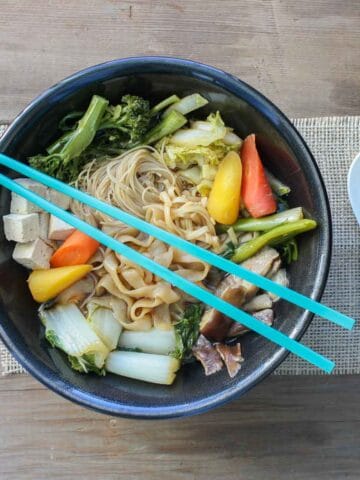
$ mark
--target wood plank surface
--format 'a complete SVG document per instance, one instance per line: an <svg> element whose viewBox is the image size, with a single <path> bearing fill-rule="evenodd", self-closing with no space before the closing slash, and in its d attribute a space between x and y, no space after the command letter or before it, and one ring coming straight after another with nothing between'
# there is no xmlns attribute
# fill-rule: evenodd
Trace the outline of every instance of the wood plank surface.
<svg viewBox="0 0 360 480"><path fill-rule="evenodd" d="M360 110L360 3L356 0L285 0L255 0L251 1L221 0L137 0L65 0L61 1L43 0L0 0L0 120L10 120L37 94L64 77L84 67L115 58L136 55L171 55L193 59L217 66L238 76L260 90L291 116L304 116L358 114Z"/></svg>
<svg viewBox="0 0 360 480"><path fill-rule="evenodd" d="M360 113L360 3L356 0L253 0L164 0L62 0L0 0L0 120L11 120L27 103L44 89L81 68L115 58L136 55L170 55L193 59L217 66L238 76L263 92L290 116L355 115ZM360 476L360 437L359 378L355 376L323 377L271 377L241 399L205 415L176 421L149 422L110 418L76 406L50 392L28 376L0 378L0 480L77 478L81 479L115 479L264 480L358 480Z"/></svg>
<svg viewBox="0 0 360 480"><path fill-rule="evenodd" d="M243 398L221 408L200 416L177 420L149 421L114 418L91 412L68 402L43 388L29 377L19 375L16 379L8 378L0 380L0 479L30 479L43 480L61 478L135 480L139 479L244 480L343 480L359 480L360 412L359 405L360 383L358 377L348 376L326 377L271 377Z"/></svg>

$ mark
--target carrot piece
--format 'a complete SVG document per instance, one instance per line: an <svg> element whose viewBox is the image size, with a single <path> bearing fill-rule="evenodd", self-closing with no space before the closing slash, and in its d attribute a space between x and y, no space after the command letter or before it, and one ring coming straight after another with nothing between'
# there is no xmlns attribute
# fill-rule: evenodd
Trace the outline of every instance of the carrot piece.
<svg viewBox="0 0 360 480"><path fill-rule="evenodd" d="M263 166L256 147L255 138L255 134L250 134L243 142L241 150L241 157L243 168L243 174L241 194L244 204L251 216L257 218L274 213L277 209L277 205L275 200Z"/></svg>
<svg viewBox="0 0 360 480"><path fill-rule="evenodd" d="M96 251L100 245L97 241L78 230L75 230L53 254L50 260L51 267L59 267L85 264Z"/></svg>

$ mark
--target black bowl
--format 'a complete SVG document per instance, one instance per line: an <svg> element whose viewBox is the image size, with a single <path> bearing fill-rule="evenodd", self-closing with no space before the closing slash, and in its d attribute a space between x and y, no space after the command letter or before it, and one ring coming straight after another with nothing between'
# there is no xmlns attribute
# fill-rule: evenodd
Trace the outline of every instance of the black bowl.
<svg viewBox="0 0 360 480"><path fill-rule="evenodd" d="M124 93L139 94L155 102L175 92L181 96L194 92L204 94L210 101L208 108L202 111L202 116L215 109L220 110L227 124L232 126L241 137L254 132L263 157L273 172L291 186L290 206L302 205L308 214L319 222L319 228L302 238L300 244L300 260L290 266L291 287L318 300L325 286L331 255L331 219L326 192L319 170L306 144L287 118L266 98L239 79L212 67L181 59L157 57L143 57L117 60L92 67L75 74L49 89L37 98L17 117L0 142L0 150L24 162L28 156L42 151L57 135L57 124L63 115L71 111L85 108L93 94L101 94L116 103ZM238 375L233 380L223 371L209 378L205 377L200 364L191 364L182 369L174 385L170 387L156 386L111 375L101 377L81 375L71 370L63 354L45 343L37 312L37 305L33 302L26 284L27 272L11 259L13 245L5 240L1 230L0 271L0 334L5 343L16 358L32 375L54 391L80 404L108 414L148 418L173 417L193 414L206 411L244 393L275 369L286 357L287 351L254 334L247 334L242 341L245 361ZM275 326L290 337L300 339L312 319L311 314L281 300L277 305ZM9 212L9 192L1 189L1 215Z"/></svg>

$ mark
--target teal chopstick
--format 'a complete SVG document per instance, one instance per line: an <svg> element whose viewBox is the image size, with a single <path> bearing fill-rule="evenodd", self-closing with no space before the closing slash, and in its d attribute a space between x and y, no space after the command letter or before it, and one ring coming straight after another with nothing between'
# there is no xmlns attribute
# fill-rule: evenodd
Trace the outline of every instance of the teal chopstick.
<svg viewBox="0 0 360 480"><path fill-rule="evenodd" d="M206 262L226 272L237 276L294 304L345 328L351 330L355 322L349 317L293 290L276 283L269 279L253 272L224 258L142 220L119 209L97 199L66 184L28 166L0 153L0 163L7 167L48 186L85 204L139 230L157 238Z"/></svg>
<svg viewBox="0 0 360 480"><path fill-rule="evenodd" d="M173 285L238 322L316 366L328 373L332 371L335 365L332 361L273 328L261 322L255 318L212 294L197 285L190 282L184 278L120 242L61 208L22 186L0 173L0 185L14 192L71 225L116 252L122 255Z"/></svg>

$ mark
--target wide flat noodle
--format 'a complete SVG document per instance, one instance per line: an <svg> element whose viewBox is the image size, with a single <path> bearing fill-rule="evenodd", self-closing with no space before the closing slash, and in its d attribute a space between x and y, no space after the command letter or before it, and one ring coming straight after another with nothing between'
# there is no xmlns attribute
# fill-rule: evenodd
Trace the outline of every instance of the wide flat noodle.
<svg viewBox="0 0 360 480"><path fill-rule="evenodd" d="M215 251L219 251L219 240L216 234L214 223L206 209L206 200L183 188L180 180L163 162L160 154L150 147L134 150L114 159L101 163L94 161L88 164L78 178L77 187L104 201L120 208L183 238ZM124 328L135 330L147 330L153 326L168 329L174 319L179 317L177 310L169 307L177 303L181 309L186 295L143 268L122 256L107 249L92 258L97 279L95 295L99 297L110 294L126 305L127 317L120 320ZM73 202L71 208L76 215L87 220L118 240L189 280L201 286L209 271L209 266L200 260L189 255L86 206Z"/></svg>

